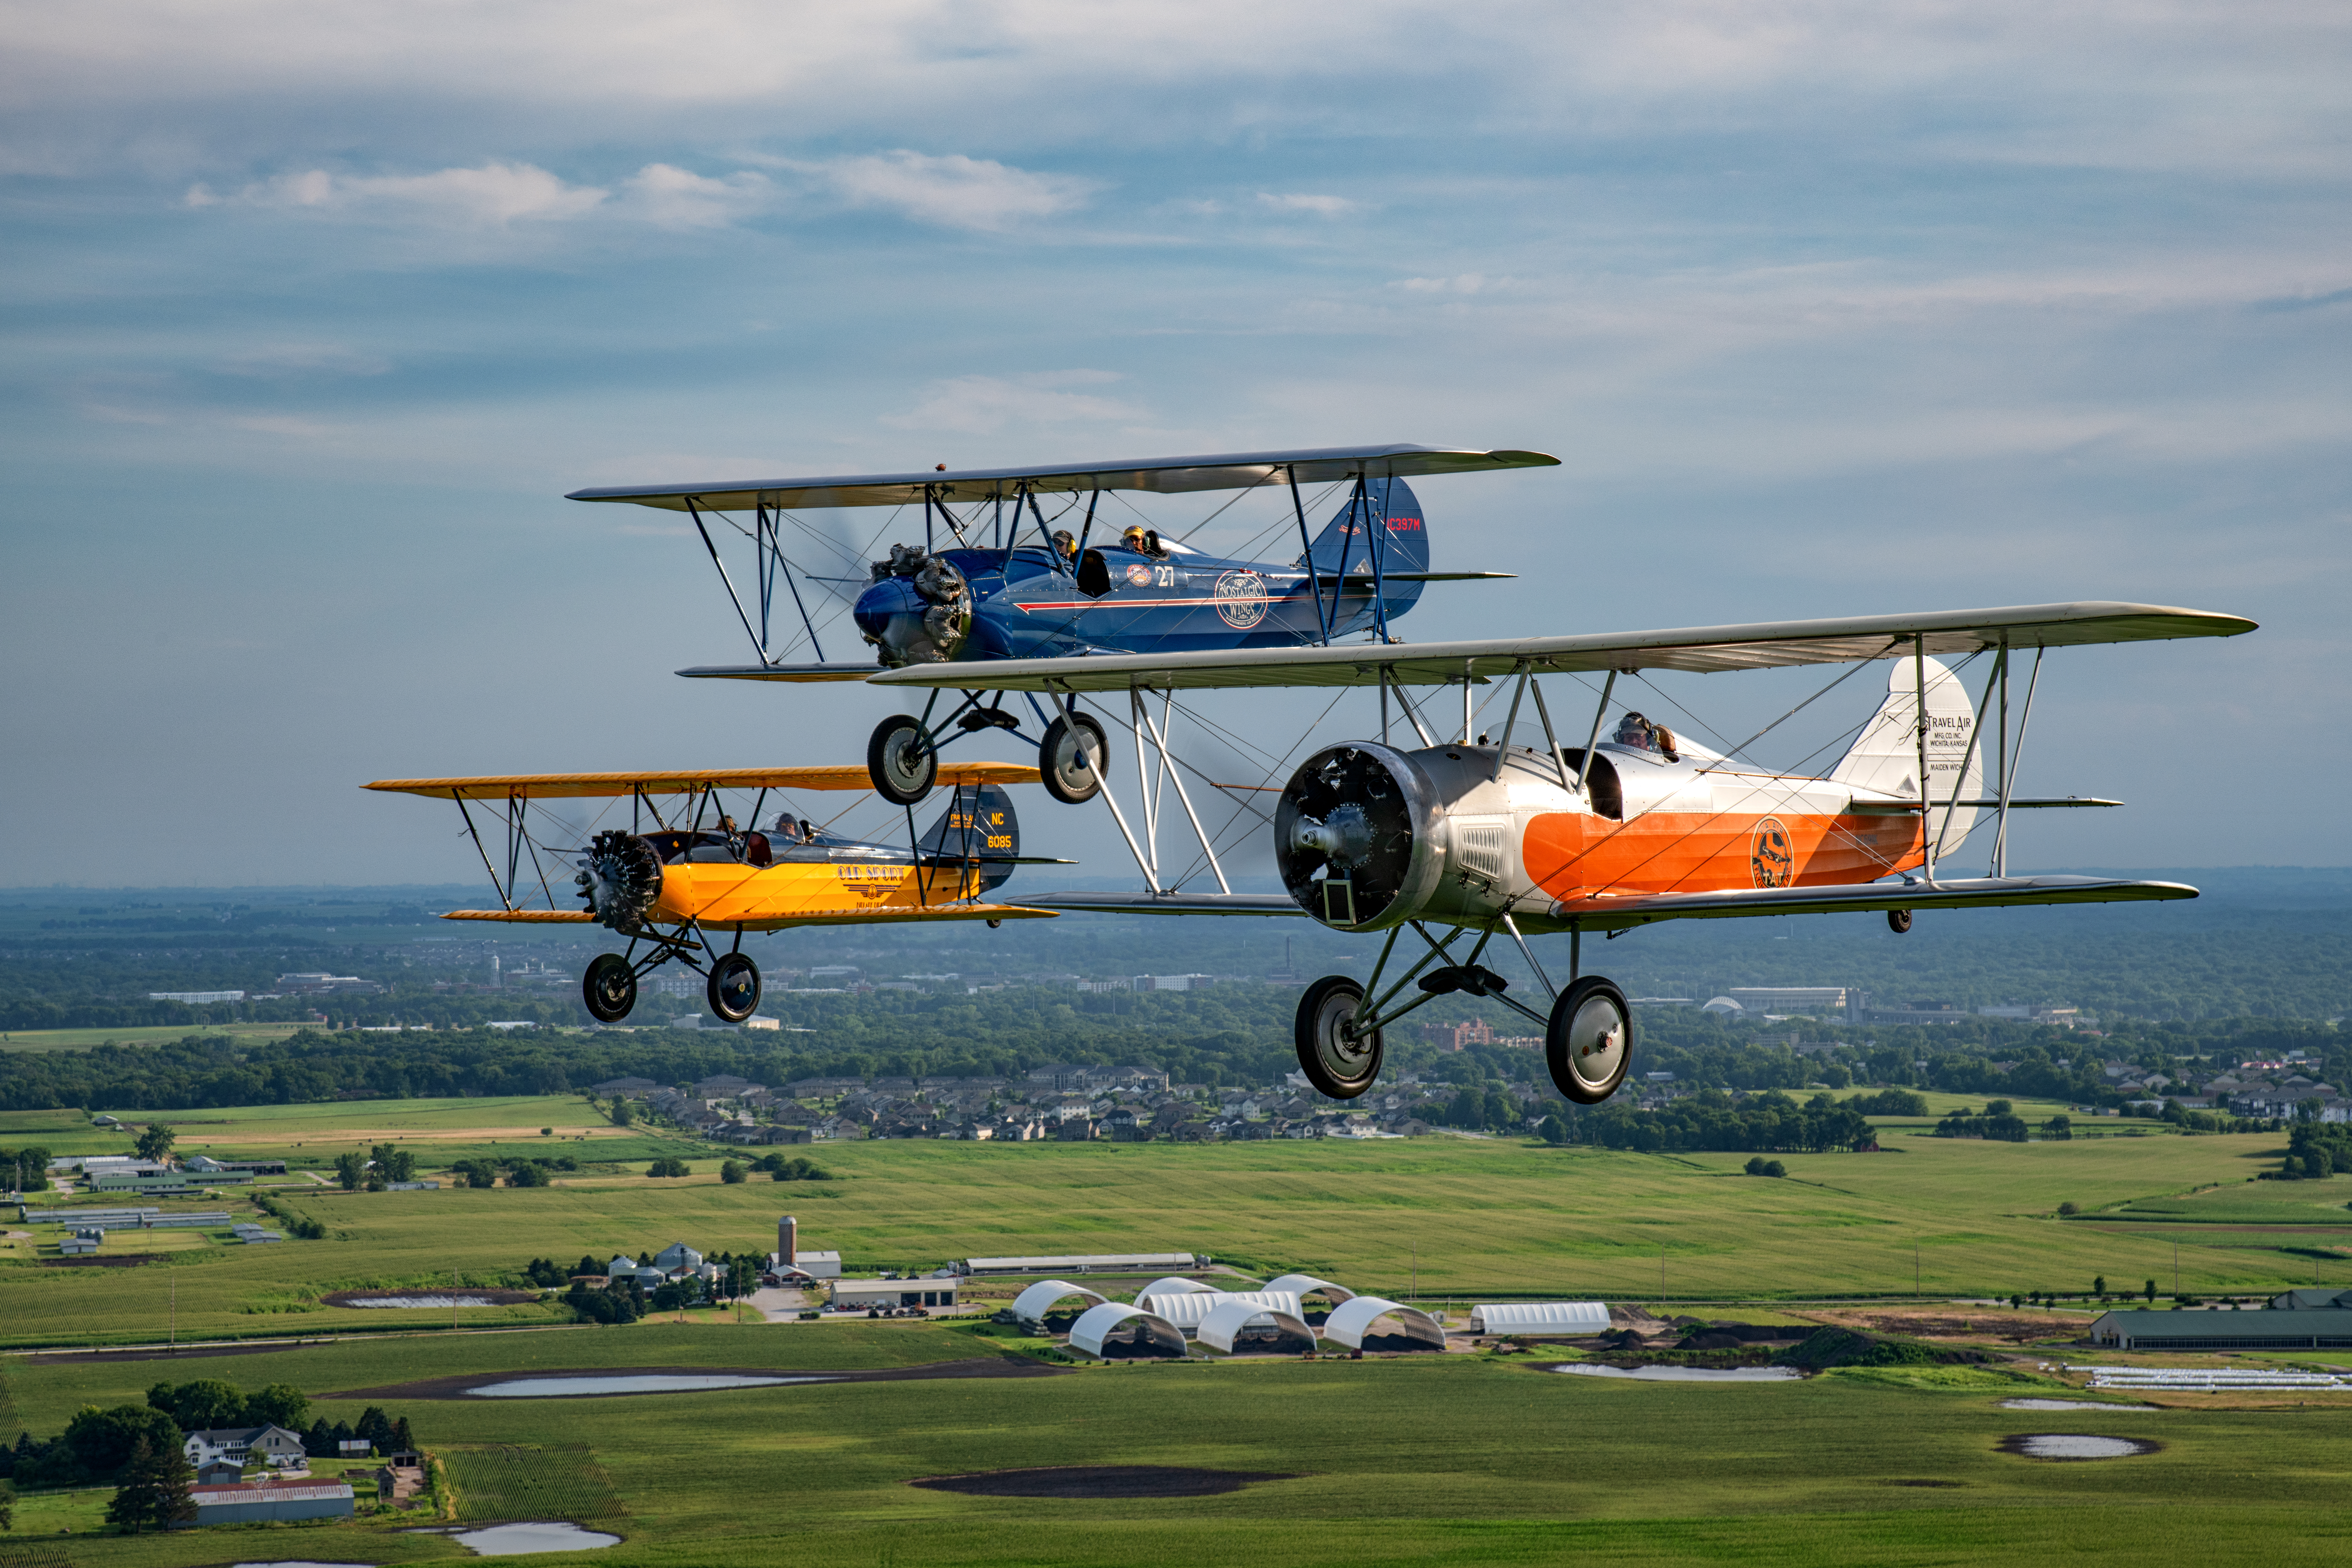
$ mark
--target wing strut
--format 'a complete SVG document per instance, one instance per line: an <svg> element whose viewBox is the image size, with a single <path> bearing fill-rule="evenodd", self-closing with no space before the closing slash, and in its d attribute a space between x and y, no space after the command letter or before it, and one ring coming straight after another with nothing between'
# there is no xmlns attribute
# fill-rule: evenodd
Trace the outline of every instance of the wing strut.
<svg viewBox="0 0 2352 1568"><path fill-rule="evenodd" d="M761 663L769 663L767 648L761 635L755 632L704 521L700 509L695 498L687 498L687 509L720 576L741 623Z"/></svg>
<svg viewBox="0 0 2352 1568"><path fill-rule="evenodd" d="M1322 646L1330 645L1333 634L1331 615L1326 610L1320 592L1320 579L1312 558L1312 544L1297 479L1295 464L1286 464L1285 468L1302 542L1301 565L1307 577L1307 584L1313 595ZM1334 607L1345 585L1335 583ZM1383 689L1383 705L1385 709L1385 684Z"/></svg>
<svg viewBox="0 0 2352 1568"><path fill-rule="evenodd" d="M2006 837L2009 813L2013 798L2014 776L2022 751L2044 650L2037 646L2027 692L2013 746L2005 745L2003 776L2001 780L2000 818L1995 837L1992 872L1996 878L2007 877ZM2008 687L2005 669L2001 695L2002 716L2005 731Z"/></svg>

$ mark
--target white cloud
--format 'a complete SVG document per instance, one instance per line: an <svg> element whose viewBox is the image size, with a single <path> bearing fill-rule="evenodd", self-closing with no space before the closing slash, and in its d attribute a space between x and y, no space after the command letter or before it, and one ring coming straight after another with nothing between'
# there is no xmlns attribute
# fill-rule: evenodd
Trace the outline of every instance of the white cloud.
<svg viewBox="0 0 2352 1568"><path fill-rule="evenodd" d="M1512 286L1516 280L1507 277L1491 277L1476 272L1466 272L1448 277L1416 277L1399 279L1393 286L1408 291L1421 293L1473 295L1498 290Z"/></svg>
<svg viewBox="0 0 2352 1568"><path fill-rule="evenodd" d="M1107 384L1121 378L1108 372L1072 370L999 377L978 374L930 382L915 407L906 413L883 417L882 424L902 429L992 435L1013 425L1062 425L1076 423L1131 422L1143 416L1135 405L1069 388Z"/></svg>
<svg viewBox="0 0 2352 1568"><path fill-rule="evenodd" d="M453 226L505 226L523 220L557 221L583 216L604 204L611 193L600 187L573 185L536 164L490 162L475 168L453 167L416 175L348 175L316 169L283 174L247 186L228 201L248 206L317 210L370 216L391 216ZM219 200L200 185L188 194L189 205L215 205Z"/></svg>
<svg viewBox="0 0 2352 1568"><path fill-rule="evenodd" d="M666 228L702 228L725 226L770 205L775 195L772 184L763 174L743 170L719 178L704 177L667 163L648 164L623 183L625 195L619 208L627 216Z"/></svg>
<svg viewBox="0 0 2352 1568"><path fill-rule="evenodd" d="M955 154L934 156L902 149L881 154L855 156L821 163L792 165L814 174L853 205L889 207L921 221L978 230L1003 230L1024 220L1049 217L1081 207L1096 187L1096 182L1065 175L1030 172L992 161Z"/></svg>
<svg viewBox="0 0 2352 1568"><path fill-rule="evenodd" d="M1263 205L1278 211L1307 213L1325 217L1336 217L1359 209L1361 204L1339 195L1298 193L1284 194L1259 192L1256 200Z"/></svg>

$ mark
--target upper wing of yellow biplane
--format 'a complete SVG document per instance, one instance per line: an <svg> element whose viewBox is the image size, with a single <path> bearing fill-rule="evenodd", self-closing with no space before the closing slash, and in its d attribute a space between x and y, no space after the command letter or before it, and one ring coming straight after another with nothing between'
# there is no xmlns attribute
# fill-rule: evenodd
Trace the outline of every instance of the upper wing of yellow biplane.
<svg viewBox="0 0 2352 1568"><path fill-rule="evenodd" d="M871 775L864 765L704 770L393 779L370 782L362 788L448 799L541 799L691 794L709 789L872 790ZM1036 783L1041 775L1035 766L996 762L942 763L938 769L936 783L943 785Z"/></svg>
<svg viewBox="0 0 2352 1568"><path fill-rule="evenodd" d="M1434 685L1535 672L1664 669L1706 672L1960 653L2007 647L2017 650L2191 637L2231 637L2256 629L2251 619L2195 610L2125 603L2090 602L1835 619L1439 643L1363 644L920 664L873 675L871 685L1070 692L1256 687Z"/></svg>

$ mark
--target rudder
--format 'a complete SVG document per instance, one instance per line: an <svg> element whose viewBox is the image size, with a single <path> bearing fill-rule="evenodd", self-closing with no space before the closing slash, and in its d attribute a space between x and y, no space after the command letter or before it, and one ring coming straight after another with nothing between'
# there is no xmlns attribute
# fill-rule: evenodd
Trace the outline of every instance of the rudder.
<svg viewBox="0 0 2352 1568"><path fill-rule="evenodd" d="M1973 706L1960 680L1937 658L1926 658L1929 816L1937 826L1937 854L1954 852L1977 821L1977 809L1964 805L1950 811L1948 826L1943 803L1953 798L1957 781L1959 800L1983 798L1983 749L1974 746L1976 718ZM1886 698L1829 775L1830 779L1878 795L1919 800L1916 673L1912 657L1898 657L1892 660Z"/></svg>
<svg viewBox="0 0 2352 1568"><path fill-rule="evenodd" d="M953 858L967 857L1013 857L1020 854L1018 820L1010 794L1002 784L958 785L950 793L949 804L921 843L922 853ZM983 889L992 889L1011 877L1014 867L1001 864L983 864L979 869Z"/></svg>

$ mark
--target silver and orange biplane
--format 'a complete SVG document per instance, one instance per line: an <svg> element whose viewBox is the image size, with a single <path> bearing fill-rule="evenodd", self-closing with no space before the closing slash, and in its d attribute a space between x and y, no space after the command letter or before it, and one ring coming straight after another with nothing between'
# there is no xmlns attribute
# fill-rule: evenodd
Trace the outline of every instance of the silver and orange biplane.
<svg viewBox="0 0 2352 1568"><path fill-rule="evenodd" d="M1061 801L1103 798L1147 885L1139 895L1062 894L1033 902L1068 910L1308 917L1338 931L1385 936L1369 981L1329 975L1307 988L1294 1026L1301 1068L1327 1095L1360 1096L1378 1077L1384 1028L1435 995L1459 991L1496 1001L1544 1026L1553 1080L1570 1100L1596 1104L1616 1091L1632 1061L1632 1012L1619 986L1582 971L1581 934L1616 936L1662 920L1883 910L1899 933L1920 910L2193 898L2179 883L2007 874L2009 813L2023 808L2113 806L2112 799L2020 799L2016 769L2045 652L2057 647L2244 634L2252 621L2184 608L2100 602L1637 632L1411 644L1388 631L1428 581L1501 574L1430 572L1426 529L1407 477L1552 465L1534 452L1391 445L1087 465L580 491L572 499L665 507L691 513L760 655L757 665L688 668L683 675L787 681L843 679L931 692L923 714L886 717L869 746L869 775L886 799L919 799L946 744L1021 721L992 700L1023 693L1039 721L1042 783ZM1218 784L1171 745L1180 690L1273 687L1368 687L1379 692L1379 738L1322 748L1291 774L1270 814L1253 802L1276 786ZM856 588L853 615L877 663L791 664L771 654L771 612L787 526L817 537L794 508L922 506L926 546L898 545L864 577L809 581ZM1822 690L1745 740L1716 750L1629 711L1603 736L1619 679L1805 665L1849 666ZM1303 549L1290 563L1244 562L1169 547L1169 535L1130 526L1117 547L1087 548L1106 496L1273 489ZM1889 662L1887 689L1835 766L1817 777L1754 763L1748 750L1861 668ZM1162 883L1159 836L1169 786L1221 891L1191 894ZM1217 853L1234 828L1271 828L1282 895L1234 894ZM758 628L728 574L707 523L747 511L759 564ZM1590 731L1576 747L1554 730L1540 679L1600 680ZM1550 1000L1542 1012L1506 994L1507 981L1477 962L1498 933L1517 946ZM1133 818L1108 785L1108 731L1081 699L1134 738L1138 774ZM1957 878L1938 868L1984 819L1993 824L1988 875ZM1312 539L1298 487L1323 480L1348 492L1345 508ZM1570 934L1567 984L1555 986L1525 940L1542 931ZM1232 820L1211 832L1185 775L1236 802ZM1506 719L1482 732L1475 688L1510 693ZM1948 658L1988 660L1982 695L1973 705ZM1460 687L1458 727L1409 691ZM1052 531L1041 494L1086 517L1075 539ZM2031 652L2032 670L2012 726L2011 665ZM1531 704L1541 742L1519 741L1520 714ZM953 690L962 704L934 723L938 698ZM931 553L935 518L958 545ZM1977 721L1988 705L1999 714L1990 738Z"/></svg>
<svg viewBox="0 0 2352 1568"><path fill-rule="evenodd" d="M906 844L845 838L789 810L761 826L768 795L778 791L866 791L866 770L854 766L380 780L363 788L449 799L457 805L501 903L499 909L449 911L447 920L600 925L628 940L626 951L599 954L583 974L583 1000L592 1016L609 1024L629 1016L644 976L673 960L704 973L710 1010L735 1024L751 1016L761 994L760 970L740 947L743 932L827 924L1049 918L1056 911L989 900L1018 865L1071 863L1020 854L1017 817L1005 784L1036 782L1034 768L974 761L942 768L940 780L952 788L948 805L928 834L917 836L909 811ZM597 832L576 848L542 843L529 815L532 801L625 797L631 801L631 826ZM504 873L484 843L469 803L500 814L505 829ZM546 858L569 862L581 908L558 908ZM725 811L721 790L754 796L743 826ZM536 879L546 908L526 908L526 874ZM720 953L711 933L732 931L733 947ZM666 819L656 799L686 796Z"/></svg>

